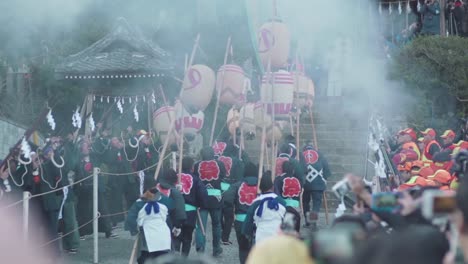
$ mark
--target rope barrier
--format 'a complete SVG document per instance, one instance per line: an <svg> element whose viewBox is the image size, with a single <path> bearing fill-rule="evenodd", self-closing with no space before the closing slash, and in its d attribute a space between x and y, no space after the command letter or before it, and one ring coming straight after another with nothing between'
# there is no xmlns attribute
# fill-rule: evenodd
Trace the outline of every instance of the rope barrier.
<svg viewBox="0 0 468 264"><path fill-rule="evenodd" d="M98 211L98 215L94 218L93 218L89 221L85 223L71 231L48 242L40 246L39 248L42 248L50 244L67 236L78 230L91 223L95 220L101 217L102 217L100 213Z"/></svg>
<svg viewBox="0 0 468 264"><path fill-rule="evenodd" d="M133 175L134 174L139 172L137 171L138 172L121 173L116 173L102 172L101 170L100 174L104 175L119 176ZM157 166L158 164L158 162L156 162L156 163L150 166L138 171L146 171L151 169ZM167 155L166 155L163 160L167 158L171 155L171 153Z"/></svg>
<svg viewBox="0 0 468 264"><path fill-rule="evenodd" d="M48 194L56 192L64 189L64 188L72 186L82 182L92 177L93 176L92 174L88 176L73 183L62 187L57 189L52 190L47 192L42 193L29 196L28 200L29 199L30 199L42 196ZM1 208L0 209L1 210L7 209L24 201L24 199L22 199L9 205Z"/></svg>
<svg viewBox="0 0 468 264"><path fill-rule="evenodd" d="M92 174L71 184L46 192L34 195L31 195L28 199L36 198L37 197L56 192L62 190L66 187L70 187L77 184L82 182L92 177L93 176ZM133 175L138 172L120 173L112 173L102 172L101 170L100 174L104 175L117 176L124 176ZM22 199L18 201L1 208L0 209L1 210L7 209L23 202L25 200L23 199ZM156 162L156 163L140 171L146 171L157 166L159 162ZM171 154L169 154L164 157L164 159L168 158Z"/></svg>
<svg viewBox="0 0 468 264"><path fill-rule="evenodd" d="M65 234L47 242L39 247L40 248L44 247L58 240L62 239L75 232L79 230L93 222L95 220L101 218L109 217L113 216L120 215L128 213L128 210L122 212L110 214L102 215L101 214L99 211L97 216L93 218L87 222L72 230Z"/></svg>

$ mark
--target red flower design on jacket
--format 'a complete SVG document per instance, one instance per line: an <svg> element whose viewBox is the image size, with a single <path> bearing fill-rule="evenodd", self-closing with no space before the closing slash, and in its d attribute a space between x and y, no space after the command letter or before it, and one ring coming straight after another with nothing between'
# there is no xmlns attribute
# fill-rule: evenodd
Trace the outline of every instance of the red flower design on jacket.
<svg viewBox="0 0 468 264"><path fill-rule="evenodd" d="M40 182L40 176L39 175L35 175L34 177L33 175L33 182L37 184Z"/></svg>
<svg viewBox="0 0 468 264"><path fill-rule="evenodd" d="M182 193L186 195L190 194L191 190L193 186L193 177L189 174L181 173L180 176L180 183L182 187Z"/></svg>
<svg viewBox="0 0 468 264"><path fill-rule="evenodd" d="M277 159L276 157L275 176L279 176L279 175L283 174L283 168L282 170L283 164L284 162L289 161L289 158L283 157L278 157Z"/></svg>
<svg viewBox="0 0 468 264"><path fill-rule="evenodd" d="M303 156L306 164L315 164L318 160L319 156L317 152L314 150L306 150L304 151L303 152Z"/></svg>
<svg viewBox="0 0 468 264"><path fill-rule="evenodd" d="M300 183L298 179L294 177L285 177L283 181L283 196L288 198L299 197L301 192L301 187Z"/></svg>
<svg viewBox="0 0 468 264"><path fill-rule="evenodd" d="M239 201L240 204L249 206L253 204L253 202L257 196L257 186L255 185L249 185L244 182L245 183L242 183L238 191Z"/></svg>
<svg viewBox="0 0 468 264"><path fill-rule="evenodd" d="M93 164L90 162L86 162L84 165L84 170L89 173L92 172L93 168Z"/></svg>
<svg viewBox="0 0 468 264"><path fill-rule="evenodd" d="M166 189L164 188L158 183L156 187L158 191L164 195L165 196L169 197L171 193L171 189Z"/></svg>
<svg viewBox="0 0 468 264"><path fill-rule="evenodd" d="M214 144L212 148L213 148L215 155L222 155L227 145L225 142L218 142Z"/></svg>
<svg viewBox="0 0 468 264"><path fill-rule="evenodd" d="M211 160L207 161L203 161L199 163L198 171L200 179L204 181L208 181L217 180L219 179L220 170L218 164L215 160Z"/></svg>
<svg viewBox="0 0 468 264"><path fill-rule="evenodd" d="M226 176L227 178L228 176L229 178L233 163L232 158L224 156L221 156L217 159L220 161L224 164L226 171Z"/></svg>

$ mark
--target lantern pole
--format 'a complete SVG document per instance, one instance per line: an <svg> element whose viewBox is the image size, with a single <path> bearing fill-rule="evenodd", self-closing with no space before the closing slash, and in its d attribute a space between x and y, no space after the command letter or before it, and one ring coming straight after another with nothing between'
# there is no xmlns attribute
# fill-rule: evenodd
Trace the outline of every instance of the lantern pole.
<svg viewBox="0 0 468 264"><path fill-rule="evenodd" d="M219 103L221 92L224 86L224 80L228 54L231 46L231 36L229 36L227 42L226 48L222 70L221 75L222 80L221 83L221 87L218 88L220 89L216 89L217 91L217 95L215 109L211 131L209 143L210 147L211 146L213 142L214 131L215 129L218 112L219 107Z"/></svg>
<svg viewBox="0 0 468 264"><path fill-rule="evenodd" d="M266 153L265 154L266 142L266 122L267 108L265 103L261 101L262 107L262 131L261 144L261 148L259 164L259 172L257 188L257 192L259 193L261 192L259 187L261 180L263 176L263 166ZM271 67L271 57L268 62L266 76L268 78L269 71ZM269 158L267 156L267 162Z"/></svg>
<svg viewBox="0 0 468 264"><path fill-rule="evenodd" d="M268 72L267 74L268 78L268 82L270 82L271 88L271 96L270 100L271 114L272 123L271 128L271 142L272 158L271 163L272 179L274 182L274 180L276 176L276 159L275 146L276 142L274 133L276 124L275 119L275 109L274 100L275 78L275 74L272 73L271 68L271 61L269 61L268 68L267 67Z"/></svg>
<svg viewBox="0 0 468 264"><path fill-rule="evenodd" d="M167 150L168 145L170 138L170 136L173 132L175 128L175 120L172 120L168 131L168 136L165 141L161 152L159 158L156 170L155 169L154 179L157 180L159 173L160 169L161 169L164 157ZM184 76L186 75L187 69L191 67L193 62L194 58L199 42L200 38L200 34L197 34L197 36L194 44L189 62L189 66L185 69ZM181 98L185 89L184 90L183 84L180 92L179 97L180 98Z"/></svg>
<svg viewBox="0 0 468 264"><path fill-rule="evenodd" d="M299 129L300 125L300 109L298 105L296 107L296 149L298 150L300 146L299 147L300 141L300 133ZM295 72L296 76L295 87L296 94L295 95L296 103L298 103L299 96L298 75L297 65L299 62L299 54L298 56L299 50L299 43L298 46L296 50L296 56L295 60L296 66ZM296 159L299 160L299 153L297 150ZM301 66L304 67L304 65Z"/></svg>
<svg viewBox="0 0 468 264"><path fill-rule="evenodd" d="M179 184L182 171L183 149L184 151L184 142L185 138L184 135L185 119L183 114L181 117L182 120L181 123L180 137L179 135L180 140L179 155L179 164L178 168L179 174L178 172L179 178Z"/></svg>

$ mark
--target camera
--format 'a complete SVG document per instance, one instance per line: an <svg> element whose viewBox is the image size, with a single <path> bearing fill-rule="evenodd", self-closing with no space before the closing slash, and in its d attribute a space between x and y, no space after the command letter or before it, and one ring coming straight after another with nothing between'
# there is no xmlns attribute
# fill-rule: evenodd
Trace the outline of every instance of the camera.
<svg viewBox="0 0 468 264"><path fill-rule="evenodd" d="M347 179L343 179L335 184L332 188L332 190L339 199L342 199L345 195L351 191L351 189Z"/></svg>
<svg viewBox="0 0 468 264"><path fill-rule="evenodd" d="M381 192L383 193L377 193L372 195L372 199L371 208L373 211L388 212L395 212L400 210L401 206L398 200L401 196L401 193L385 192Z"/></svg>
<svg viewBox="0 0 468 264"><path fill-rule="evenodd" d="M437 218L447 218L449 214L455 211L457 207L455 197L455 193L442 191L438 190L428 190L423 193L422 198L422 214L425 218L429 220Z"/></svg>

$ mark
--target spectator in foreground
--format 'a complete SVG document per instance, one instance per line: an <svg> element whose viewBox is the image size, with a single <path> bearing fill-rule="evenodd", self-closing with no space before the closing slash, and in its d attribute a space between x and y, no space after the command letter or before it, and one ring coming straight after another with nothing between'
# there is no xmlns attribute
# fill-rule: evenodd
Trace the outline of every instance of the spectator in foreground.
<svg viewBox="0 0 468 264"><path fill-rule="evenodd" d="M308 250L305 244L299 240L290 236L282 235L280 236L272 237L265 240L255 245L250 253L246 263L249 264L279 264L288 263L313 264L314 262L311 258L309 254Z"/></svg>

